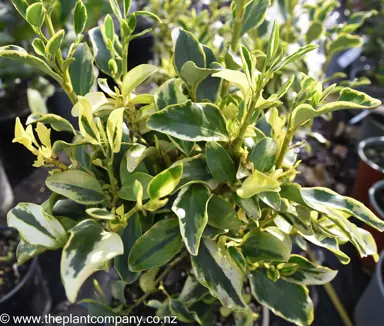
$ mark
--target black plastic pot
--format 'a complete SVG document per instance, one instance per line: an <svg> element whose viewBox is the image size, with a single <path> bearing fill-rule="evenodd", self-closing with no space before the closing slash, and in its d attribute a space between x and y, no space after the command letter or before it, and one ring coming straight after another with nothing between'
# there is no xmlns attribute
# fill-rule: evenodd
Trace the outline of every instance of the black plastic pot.
<svg viewBox="0 0 384 326"><path fill-rule="evenodd" d="M363 295L359 301L356 307L355 312L355 326L382 326L384 323L384 311L382 308L384 305L384 289L383 274L384 252L383 252L378 263L376 267L376 271L371 280Z"/></svg>
<svg viewBox="0 0 384 326"><path fill-rule="evenodd" d="M2 164L1 157L0 160L0 225L4 223L2 219L10 208L12 204L14 199L13 192L11 187L7 176Z"/></svg>
<svg viewBox="0 0 384 326"><path fill-rule="evenodd" d="M25 264L29 264L28 270L17 285L9 292L0 298L0 314L8 314L10 317L10 322L6 325L15 325L12 320L12 316L42 316L48 313L51 307L51 300L48 289L44 282L38 262L37 258L35 258ZM10 228L4 226L0 226L0 232L3 232L10 229Z"/></svg>

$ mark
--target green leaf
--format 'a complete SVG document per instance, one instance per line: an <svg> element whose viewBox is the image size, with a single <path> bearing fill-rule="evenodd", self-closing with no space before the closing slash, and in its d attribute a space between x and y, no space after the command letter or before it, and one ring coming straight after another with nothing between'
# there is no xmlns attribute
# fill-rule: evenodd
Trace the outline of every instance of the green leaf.
<svg viewBox="0 0 384 326"><path fill-rule="evenodd" d="M203 183L208 185L212 189L213 189L212 185L214 182L217 186L217 182L213 180L213 176L209 173L207 165L205 160L199 155L194 157L185 159L181 161L183 164L183 172L182 177L178 186L179 188L188 184L197 183Z"/></svg>
<svg viewBox="0 0 384 326"><path fill-rule="evenodd" d="M47 250L47 248L43 246L39 245L32 245L28 243L27 243L21 239L17 247L16 253L17 261L17 262L19 266L23 264L34 257L39 255Z"/></svg>
<svg viewBox="0 0 384 326"><path fill-rule="evenodd" d="M123 5L123 9L124 17L126 18L128 16L131 6L132 0L124 0Z"/></svg>
<svg viewBox="0 0 384 326"><path fill-rule="evenodd" d="M247 306L242 296L244 272L240 268L231 256L225 251L221 249L215 241L204 239L203 240L200 245L198 256L192 256L191 259L194 273L199 282L209 290L212 296L220 300L221 303L226 307L236 310L245 310Z"/></svg>
<svg viewBox="0 0 384 326"><path fill-rule="evenodd" d="M276 157L278 149L278 142L269 137L265 137L260 140L252 150L250 156L250 160L254 165L255 169L261 172L267 172L271 170L275 164Z"/></svg>
<svg viewBox="0 0 384 326"><path fill-rule="evenodd" d="M30 110L33 114L43 114L47 113L48 109L47 108L43 97L39 91L35 89L31 88L27 88L27 96L28 106Z"/></svg>
<svg viewBox="0 0 384 326"><path fill-rule="evenodd" d="M125 109L126 108L120 108L118 109L114 109L110 115L109 116L107 122L107 135L110 146L113 153L118 153L120 152L122 136L123 122L123 117Z"/></svg>
<svg viewBox="0 0 384 326"><path fill-rule="evenodd" d="M108 63L114 57L108 49L105 43L100 27L97 27L90 30L89 33L90 40L92 44L93 48L93 52L95 57L95 61L97 66L101 71L110 76L113 76L113 72L112 72ZM122 64L121 60L117 60L117 67L118 69L116 77L120 77L122 73Z"/></svg>
<svg viewBox="0 0 384 326"><path fill-rule="evenodd" d="M312 21L307 31L306 36L306 42L309 43L310 43L316 40L324 33L325 29L323 22L314 20L316 21Z"/></svg>
<svg viewBox="0 0 384 326"><path fill-rule="evenodd" d="M221 229L236 229L240 228L243 224L238 218L235 210L233 205L222 199L216 195L215 195L210 198L207 210L208 214L208 224L216 228Z"/></svg>
<svg viewBox="0 0 384 326"><path fill-rule="evenodd" d="M205 54L200 44L193 34L183 29L177 29L172 32L172 36L174 45L174 63L176 72L180 75L182 67L186 62L191 61L195 63L197 67L205 68L206 64L206 59Z"/></svg>
<svg viewBox="0 0 384 326"><path fill-rule="evenodd" d="M262 231L258 229L255 229L246 234L243 239L241 246L242 251L244 255L247 259L253 263L264 261L278 261L285 262L289 259L291 252L292 248L292 244L289 236L281 232L277 232L276 228L273 234L266 231Z"/></svg>
<svg viewBox="0 0 384 326"><path fill-rule="evenodd" d="M312 323L314 316L314 309L313 304L310 298L308 289L304 286L290 283L284 280L280 279L275 282L271 281L267 276L265 271L255 270L251 272L249 279L250 281L252 294L259 303L267 307L275 314L297 325L306 326Z"/></svg>
<svg viewBox="0 0 384 326"><path fill-rule="evenodd" d="M78 96L78 102L74 108L78 107L79 113L79 121L80 133L86 141L94 145L100 145L100 133L94 118L91 104L86 97Z"/></svg>
<svg viewBox="0 0 384 326"><path fill-rule="evenodd" d="M157 89L154 95L155 104L156 104L158 111L164 110L167 106L171 105L184 103L188 101L188 98L183 94L180 83L182 81L179 79L169 79Z"/></svg>
<svg viewBox="0 0 384 326"><path fill-rule="evenodd" d="M57 249L63 247L67 239L66 233L64 229L56 218L46 213L40 205L29 203L20 203L8 212L7 217L7 223L9 227L16 228L19 232L21 237L25 243L34 246L41 246L50 249Z"/></svg>
<svg viewBox="0 0 384 326"><path fill-rule="evenodd" d="M149 195L147 191L147 188L150 182L152 181L153 177L145 173L139 172L135 172L133 173L128 175L125 179L119 192L119 197L126 200L131 201L136 201L136 195L135 191L134 186L136 180L139 181L143 188L143 198L144 200L149 198Z"/></svg>
<svg viewBox="0 0 384 326"><path fill-rule="evenodd" d="M44 73L50 76L60 83L62 83L62 78L51 69L44 61L37 57L31 55L27 53L28 52L19 46L11 45L0 47L0 58L4 58L13 60L21 63L26 64L38 69Z"/></svg>
<svg viewBox="0 0 384 326"><path fill-rule="evenodd" d="M46 180L46 186L52 191L76 202L76 203L88 205L102 203L105 199L104 194L101 186L97 179L85 172L78 170L69 170L49 176Z"/></svg>
<svg viewBox="0 0 384 326"><path fill-rule="evenodd" d="M305 55L305 54L318 48L318 45L312 44L308 44L298 49L297 51L285 58L271 70L274 72L275 72L281 69L290 63Z"/></svg>
<svg viewBox="0 0 384 326"><path fill-rule="evenodd" d="M177 186L181 179L183 171L183 164L178 164L165 170L155 176L151 181L148 186L148 193L152 199L156 199L164 197L172 193Z"/></svg>
<svg viewBox="0 0 384 326"><path fill-rule="evenodd" d="M255 170L243 183L242 185L236 192L240 197L245 198L249 198L261 192L280 192L280 185L278 181L274 179L259 171Z"/></svg>
<svg viewBox="0 0 384 326"><path fill-rule="evenodd" d="M267 52L266 57L266 61L268 62L273 58L274 58L278 50L279 46L279 27L277 21L274 21L274 23L270 38L268 42Z"/></svg>
<svg viewBox="0 0 384 326"><path fill-rule="evenodd" d="M261 192L263 193L259 193L258 196L265 204L271 207L277 211L280 211L281 202L281 198L279 194L280 193L274 192Z"/></svg>
<svg viewBox="0 0 384 326"><path fill-rule="evenodd" d="M313 107L307 104L302 104L296 107L292 112L291 125L292 128L296 129L307 122L307 121L324 114L338 110L349 109L369 109L374 108L380 105L381 101L371 97L366 94L350 88L345 88L341 91L337 102L328 103L315 110Z"/></svg>
<svg viewBox="0 0 384 326"><path fill-rule="evenodd" d="M197 313L193 311L193 312L189 311L187 307L185 306L183 302L174 299L170 299L169 302L169 308L172 314L172 315L176 316L179 321L185 323L191 323L196 322L201 325L201 321Z"/></svg>
<svg viewBox="0 0 384 326"><path fill-rule="evenodd" d="M75 62L69 66L69 71L70 77L75 93L78 95L84 96L89 93L92 89L95 83L96 78L94 70L94 58L87 44L82 42L77 48L74 56Z"/></svg>
<svg viewBox="0 0 384 326"><path fill-rule="evenodd" d="M243 63L243 70L245 71L249 84L251 84L253 80L255 65L253 61L252 56L248 49L243 45L241 45L240 51L242 63Z"/></svg>
<svg viewBox="0 0 384 326"><path fill-rule="evenodd" d="M157 275L159 271L159 267L155 267L155 268L149 270L143 273L140 277L139 282L141 290L145 293L152 293L157 291L156 275Z"/></svg>
<svg viewBox="0 0 384 326"><path fill-rule="evenodd" d="M103 208L88 208L87 210L86 208L86 213L90 216L97 219L108 220L114 220L116 219L116 215L108 211L107 209Z"/></svg>
<svg viewBox="0 0 384 326"><path fill-rule="evenodd" d="M35 27L39 28L43 25L44 21L45 10L43 5L40 1L29 6L26 11L26 19L28 23Z"/></svg>
<svg viewBox="0 0 384 326"><path fill-rule="evenodd" d="M32 113L28 118L26 123L27 125L39 122L50 125L54 130L59 131L66 131L71 132L75 135L75 131L73 127L70 122L58 115L52 114L48 114Z"/></svg>
<svg viewBox="0 0 384 326"><path fill-rule="evenodd" d="M203 232L207 224L208 219L207 210L207 205L210 195L210 193L206 186L199 184L192 184L192 185L184 187L179 191L178 195L173 204L172 210L177 216L179 218L180 232L186 246L191 255L196 256L198 253L200 242Z"/></svg>
<svg viewBox="0 0 384 326"><path fill-rule="evenodd" d="M205 155L208 167L210 171L214 178L223 183L228 182L234 182L236 179L236 169L235 164L232 159L228 152L218 143L213 141L211 141L206 144L205 151Z"/></svg>
<svg viewBox="0 0 384 326"><path fill-rule="evenodd" d="M285 276L284 273L284 269L281 269L280 272L284 279L292 283L303 285L322 285L332 281L337 275L337 271L332 270L326 267L316 265L305 258L299 255L292 255L287 263L297 264L298 268L293 274Z"/></svg>
<svg viewBox="0 0 384 326"><path fill-rule="evenodd" d="M247 198L247 199L239 197L235 192L233 196L238 206L241 208L249 215L254 219L258 220L261 216L261 211L259 203L257 198L255 197Z"/></svg>
<svg viewBox="0 0 384 326"><path fill-rule="evenodd" d="M376 10L370 10L372 11L365 12L359 11L352 14L349 18L346 25L342 28L342 32L352 33L352 32L356 31L359 27L363 25L365 21L374 15L378 14Z"/></svg>
<svg viewBox="0 0 384 326"><path fill-rule="evenodd" d="M339 33L336 38L329 43L327 45L327 50L331 53L336 53L340 51L343 51L349 48L361 47L364 43L363 39L359 36L346 33Z"/></svg>
<svg viewBox="0 0 384 326"><path fill-rule="evenodd" d="M131 70L124 76L122 90L123 97L126 98L136 87L140 85L150 76L158 70L155 66L148 64L142 64L138 66L137 66Z"/></svg>
<svg viewBox="0 0 384 326"><path fill-rule="evenodd" d="M28 3L24 0L11 0L12 2L12 3L21 16L26 17L27 7L28 9Z"/></svg>
<svg viewBox="0 0 384 326"><path fill-rule="evenodd" d="M143 10L145 11L136 11L133 13L137 16L143 16L150 17L156 20L157 22L162 23L162 20L155 14L151 12L147 11Z"/></svg>
<svg viewBox="0 0 384 326"><path fill-rule="evenodd" d="M134 283L140 276L140 272L133 272L129 270L128 265L128 258L134 244L140 238L142 234L142 230L140 222L140 215L136 214L131 216L125 229L122 231L121 236L124 246L124 254L119 256L115 257L114 262L114 267L122 280L127 283L130 284Z"/></svg>
<svg viewBox="0 0 384 326"><path fill-rule="evenodd" d="M251 0L253 1L249 1L249 3L246 8L241 30L241 35L243 35L252 29L260 26L264 21L266 15L267 9L270 5L270 1L268 0Z"/></svg>
<svg viewBox="0 0 384 326"><path fill-rule="evenodd" d="M43 57L45 57L45 45L43 41L39 38L35 38L32 43L32 46L34 50L36 53L37 54Z"/></svg>
<svg viewBox="0 0 384 326"><path fill-rule="evenodd" d="M46 46L46 53L50 55L55 55L60 48L65 34L64 30L60 30L50 38Z"/></svg>
<svg viewBox="0 0 384 326"><path fill-rule="evenodd" d="M250 85L245 73L244 73L240 71L227 69L223 69L216 73L212 74L213 77L216 77L221 78L230 82L237 86L243 94L245 98L246 96L250 90Z"/></svg>
<svg viewBox="0 0 384 326"><path fill-rule="evenodd" d="M108 13L105 17L104 22L104 27L105 37L108 39L113 43L114 41L115 32L113 19L112 18Z"/></svg>
<svg viewBox="0 0 384 326"><path fill-rule="evenodd" d="M76 35L77 35L83 32L86 25L87 19L87 12L86 7L81 0L78 0L75 7L74 12L74 16L73 20L74 28Z"/></svg>
<svg viewBox="0 0 384 326"><path fill-rule="evenodd" d="M115 257L123 254L124 250L123 243L118 234L104 231L100 224L92 220L84 220L70 230L70 237L63 250L60 267L61 271L61 276L67 297L70 302L75 302L79 290L81 286L87 278L103 266L106 262Z"/></svg>
<svg viewBox="0 0 384 326"><path fill-rule="evenodd" d="M147 128L166 134L167 134L179 139L189 141L228 141L228 133L225 120L220 111L215 105L208 103L193 103L189 101L183 104L178 104L170 106L163 110L150 116L147 122Z"/></svg>
<svg viewBox="0 0 384 326"><path fill-rule="evenodd" d="M193 61L188 61L183 65L181 69L180 76L191 88L192 89L197 89L198 85L200 85L202 81L206 79L207 77L220 70L221 66L219 65L216 67L219 69L214 69L202 68L198 67Z"/></svg>
<svg viewBox="0 0 384 326"><path fill-rule="evenodd" d="M179 223L177 219L169 219L165 220L162 220L158 222L138 239L133 246L130 253L128 263L129 261L129 269L136 272L164 265L169 261L180 251L183 246L182 240L179 229Z"/></svg>
<svg viewBox="0 0 384 326"><path fill-rule="evenodd" d="M122 16L119 5L117 1L118 0L109 0L109 3L112 10L118 20L121 20L122 18Z"/></svg>

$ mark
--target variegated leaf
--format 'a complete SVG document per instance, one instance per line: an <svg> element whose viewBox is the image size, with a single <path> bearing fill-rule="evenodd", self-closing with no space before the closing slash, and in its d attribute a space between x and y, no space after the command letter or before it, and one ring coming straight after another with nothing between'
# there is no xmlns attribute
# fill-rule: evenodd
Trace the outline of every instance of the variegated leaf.
<svg viewBox="0 0 384 326"><path fill-rule="evenodd" d="M192 256L191 259L194 272L199 282L210 291L211 295L219 299L222 304L228 308L236 310L245 310L247 306L243 299L242 292L244 273L229 254L220 249L216 242L204 238L200 245L198 256Z"/></svg>
<svg viewBox="0 0 384 326"><path fill-rule="evenodd" d="M148 185L148 194L152 199L156 199L164 197L170 194L177 186L181 179L183 171L183 164L178 164L165 170L155 176Z"/></svg>
<svg viewBox="0 0 384 326"><path fill-rule="evenodd" d="M119 255L123 254L124 250L123 243L120 237L116 233L106 232L96 221L90 220L84 220L70 230L70 238L63 250L60 268L61 270L61 276L67 297L70 302L75 302L79 290L81 286L87 278L103 266L107 262L111 259Z"/></svg>
<svg viewBox="0 0 384 326"><path fill-rule="evenodd" d="M21 265L36 256L39 255L47 250L47 248L43 246L39 245L32 245L28 243L21 239L18 245L16 252L17 261L18 265Z"/></svg>
<svg viewBox="0 0 384 326"><path fill-rule="evenodd" d="M136 272L164 265L176 255L180 251L183 246L179 228L179 223L177 219L169 219L165 220L161 220L154 225L136 241L131 250L128 261L129 263L129 269Z"/></svg>
<svg viewBox="0 0 384 326"><path fill-rule="evenodd" d="M210 195L210 193L206 186L199 184L192 184L192 185L184 187L179 191L178 195L173 204L172 209L179 219L180 231L181 235L188 250L192 255L196 256L198 253L200 242L203 232L208 220L207 209L207 205Z"/></svg>
<svg viewBox="0 0 384 326"><path fill-rule="evenodd" d="M19 203L17 206L10 210L7 216L7 222L9 227L15 228L19 231L20 235L24 242L33 246L42 246L49 249L57 249L63 247L66 242L67 238L65 230L56 218L46 213L40 205L29 203Z"/></svg>
<svg viewBox="0 0 384 326"><path fill-rule="evenodd" d="M259 303L266 306L275 314L297 325L304 326L310 325L314 318L314 309L313 304L310 298L308 289L302 285L293 284L287 281L280 279L274 282L267 277L266 271L262 270L253 270L249 277L251 286L252 294Z"/></svg>
<svg viewBox="0 0 384 326"><path fill-rule="evenodd" d="M46 179L46 185L51 191L64 196L78 203L87 205L100 203L105 200L103 190L97 179L89 174L80 170L68 170L63 172L57 173L51 176Z"/></svg>
<svg viewBox="0 0 384 326"><path fill-rule="evenodd" d="M121 146L122 134L123 124L123 120L124 108L121 108L113 110L108 119L107 124L107 137L113 153L118 153L120 150Z"/></svg>

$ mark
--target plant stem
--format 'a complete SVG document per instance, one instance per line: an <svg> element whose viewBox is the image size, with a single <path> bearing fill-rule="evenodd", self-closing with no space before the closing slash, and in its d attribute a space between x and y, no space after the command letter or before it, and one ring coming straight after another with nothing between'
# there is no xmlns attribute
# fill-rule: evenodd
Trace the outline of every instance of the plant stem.
<svg viewBox="0 0 384 326"><path fill-rule="evenodd" d="M239 133L236 139L234 150L236 153L240 153L239 152L244 140L244 136L247 129L251 122L252 117L256 111L257 110L256 105L258 98L258 96L254 96L252 100L243 123L240 128ZM259 114L259 113L260 112L256 113Z"/></svg>
<svg viewBox="0 0 384 326"><path fill-rule="evenodd" d="M330 283L323 284L323 286L334 306L343 322L344 326L353 326L353 324L348 315L338 296L331 283L329 282ZM313 254L311 250L308 245L307 249L307 253L310 258L312 262L316 263L316 259Z"/></svg>
<svg viewBox="0 0 384 326"><path fill-rule="evenodd" d="M288 129L286 134L284 140L281 150L278 157L276 161L276 167L277 169L281 168L284 160L284 158L289 148L290 143L293 137L294 131L295 130L289 129Z"/></svg>
<svg viewBox="0 0 384 326"><path fill-rule="evenodd" d="M127 39L128 40L124 40L122 50L122 76L124 77L125 75L128 71L128 58L129 44L129 40Z"/></svg>
<svg viewBox="0 0 384 326"><path fill-rule="evenodd" d="M186 250L185 252L181 254L181 255L168 265L166 269L156 278L154 282L156 286L160 281L161 281L168 275L169 271L179 263L186 257L188 256L188 252ZM127 316L145 300L153 293L146 293L138 299L128 310L126 313Z"/></svg>

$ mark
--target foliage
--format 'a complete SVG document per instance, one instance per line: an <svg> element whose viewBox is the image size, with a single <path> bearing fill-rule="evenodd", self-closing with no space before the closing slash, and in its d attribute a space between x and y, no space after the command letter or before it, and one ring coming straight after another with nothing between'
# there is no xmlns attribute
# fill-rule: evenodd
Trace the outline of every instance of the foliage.
<svg viewBox="0 0 384 326"><path fill-rule="evenodd" d="M351 88L338 88L339 97L335 102L329 99L330 90L310 76L296 77L300 88L287 110L281 110L282 98L291 87L295 77L290 78L276 93L268 94L265 88L288 66L318 47L312 44L304 45L288 56L278 35L279 27L276 23L265 49L252 51L242 44L250 33L263 24L269 1L232 1L231 48L221 57L216 56L214 50L203 44L191 33L181 28L173 31L173 61L176 77L167 80L150 94L139 94L135 91L148 77L158 74L155 66L145 64L127 71L128 42L140 35L134 33L136 16L145 15L159 20L156 15L145 11L129 13L130 1L110 0L112 11L120 27L120 38L116 33L111 16L106 16L103 23L89 32L92 50L83 41L82 31L87 15L80 0L76 3L74 24L79 32L66 58L59 49L64 31L56 31L51 23L49 7L34 11L22 0L13 0L21 15L32 23L39 37L35 44L36 56L11 46L0 49L0 55L32 65L48 73L60 83L74 104L72 114L78 117L79 130L75 130L69 122L57 115L33 115L28 119L26 130L17 120L14 141L22 144L37 156L35 166L52 167L45 184L52 192L50 199L42 205L20 203L8 213L8 224L19 230L22 240L18 254L22 262L47 250L62 248L61 275L68 299L73 303L83 282L96 271L113 266L121 278L114 286L114 296L121 303L112 310L103 302L88 301L91 308L102 307L111 313L126 315L160 289L165 295L164 301L149 300L146 304L157 309L158 316L174 314L181 322L208 324L215 310L222 305L221 312L232 312L237 323L250 325L254 316L250 307L250 295L244 291L249 283L254 300L297 325L309 325L313 320L313 305L306 286L323 284L332 280L337 272L310 261L304 256L293 254L293 247L298 246L305 250L312 244L328 249L345 265L350 259L339 247L346 242L352 243L362 257L377 255L375 242L370 234L352 223L355 218L383 232L384 223L361 203L325 188L304 188L294 182L299 163L293 138L298 130L317 117L341 109L371 109L381 102ZM180 261L190 262L191 270L180 293L168 294L161 282ZM91 72L93 63L116 82L112 88L104 78L97 81L103 92L90 92L95 77ZM131 305L125 303L124 288L136 282L140 284L144 295ZM58 131L72 131L74 138L72 144L59 140L51 144L50 130L46 125ZM80 60L86 72L69 69ZM67 153L69 165L59 159L59 152ZM239 68L231 66L234 56L240 57ZM39 26L48 25L49 36L45 36Z"/></svg>

